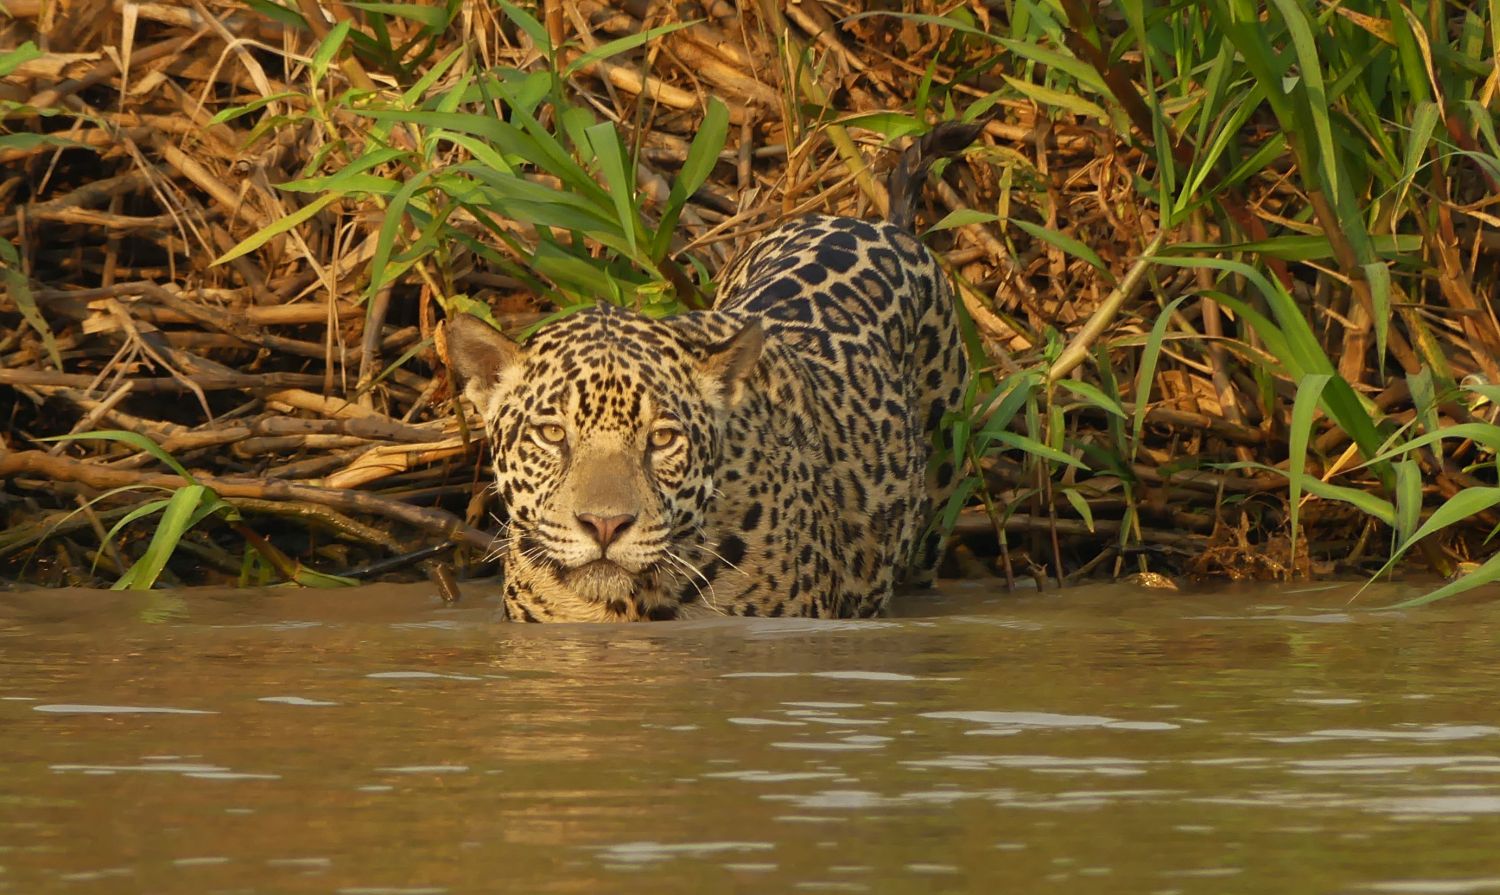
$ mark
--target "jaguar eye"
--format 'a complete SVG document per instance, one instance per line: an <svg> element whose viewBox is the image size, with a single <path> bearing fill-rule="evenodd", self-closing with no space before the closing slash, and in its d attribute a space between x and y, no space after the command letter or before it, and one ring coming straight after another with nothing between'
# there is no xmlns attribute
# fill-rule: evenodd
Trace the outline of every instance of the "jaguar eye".
<svg viewBox="0 0 1500 895"><path fill-rule="evenodd" d="M651 448L660 450L668 447L675 443L681 436L681 431L673 428L659 428L651 431L648 441Z"/></svg>
<svg viewBox="0 0 1500 895"><path fill-rule="evenodd" d="M542 442L553 445L563 444L566 438L565 429L560 424L552 423L537 425L533 430Z"/></svg>

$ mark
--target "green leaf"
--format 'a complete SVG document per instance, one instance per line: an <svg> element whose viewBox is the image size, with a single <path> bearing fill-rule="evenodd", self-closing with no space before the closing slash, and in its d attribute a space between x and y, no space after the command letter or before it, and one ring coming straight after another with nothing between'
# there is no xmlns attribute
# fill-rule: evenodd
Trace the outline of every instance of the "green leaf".
<svg viewBox="0 0 1500 895"><path fill-rule="evenodd" d="M945 505L940 515L939 521L940 531L951 532L957 520L959 514L970 498L978 489L981 483L976 476L968 476L961 480Z"/></svg>
<svg viewBox="0 0 1500 895"><path fill-rule="evenodd" d="M1337 485L1314 477L1306 477L1303 481L1303 487L1309 493L1324 499L1339 501L1354 506L1366 515L1376 519L1393 528L1396 523L1396 509L1391 503L1363 489Z"/></svg>
<svg viewBox="0 0 1500 895"><path fill-rule="evenodd" d="M1477 395L1494 403L1500 404L1500 385L1471 383L1473 384L1463 384L1459 387L1464 391ZM1471 401L1471 406L1478 407L1483 401Z"/></svg>
<svg viewBox="0 0 1500 895"><path fill-rule="evenodd" d="M857 113L838 117L828 123L832 126L839 126L847 128L858 128L875 132L889 139L894 139L926 133L930 128L927 124L910 114L890 111L877 111Z"/></svg>
<svg viewBox="0 0 1500 895"><path fill-rule="evenodd" d="M1368 460L1368 464L1384 461L1448 439L1470 439L1493 451L1500 450L1500 426L1486 423L1459 423L1426 433L1408 441L1395 448L1380 453Z"/></svg>
<svg viewBox="0 0 1500 895"><path fill-rule="evenodd" d="M214 115L210 120L210 124L219 124L234 120L252 112L257 111L273 103L304 96L296 92L279 92L267 96L259 97L248 103L223 109Z"/></svg>
<svg viewBox="0 0 1500 895"><path fill-rule="evenodd" d="M9 75L23 64L29 61L39 58L44 55L34 42L28 40L13 49L0 52L0 78Z"/></svg>
<svg viewBox="0 0 1500 895"><path fill-rule="evenodd" d="M516 173L513 165L489 143L469 135L454 133L442 130L435 130L428 134L428 139L434 141L444 141L467 149L477 163L507 174Z"/></svg>
<svg viewBox="0 0 1500 895"><path fill-rule="evenodd" d="M983 418L984 422L979 434L986 436L1007 429L1019 411L1034 394L1039 380L1037 373L1027 371L1013 375L998 385L984 405L988 409L999 396L999 403L991 410L986 409Z"/></svg>
<svg viewBox="0 0 1500 895"><path fill-rule="evenodd" d="M550 58L555 54L556 48L552 46L547 30L536 18L523 11L507 0L495 0L495 2L512 22L518 26L531 40L538 49Z"/></svg>
<svg viewBox="0 0 1500 895"><path fill-rule="evenodd" d="M1315 413L1324 390L1333 377L1326 373L1312 373L1303 376L1299 382L1290 422L1290 438L1287 474L1289 491L1290 535L1291 539L1290 566L1295 567L1298 542L1298 528L1301 498L1307 476L1305 470L1308 443L1311 436Z"/></svg>
<svg viewBox="0 0 1500 895"><path fill-rule="evenodd" d="M370 2L372 0L346 0L347 5L372 13L393 16L417 22L429 33L441 32L450 22L453 17L443 4L432 6L415 3Z"/></svg>
<svg viewBox="0 0 1500 895"><path fill-rule="evenodd" d="M1038 239L1042 240L1088 263L1102 273L1109 284L1113 285L1116 280L1114 275L1095 252L1085 244L1058 231L1012 217L1008 222Z"/></svg>
<svg viewBox="0 0 1500 895"><path fill-rule="evenodd" d="M306 22L300 13L272 0L245 0L247 6L275 22L285 26L299 30L307 30Z"/></svg>
<svg viewBox="0 0 1500 895"><path fill-rule="evenodd" d="M208 490L202 485L192 484L180 488L167 502L156 530L145 552L115 584L112 589L148 590L153 586L190 524L201 500Z"/></svg>
<svg viewBox="0 0 1500 895"><path fill-rule="evenodd" d="M7 266L0 267L0 284L4 285L7 294L25 321L40 337L50 360L59 372L63 368L61 356L54 334L36 302L27 278L17 267L9 266L16 262L8 260ZM14 254L13 248L8 241L0 238L0 245L12 250L4 254Z"/></svg>
<svg viewBox="0 0 1500 895"><path fill-rule="evenodd" d="M1087 403L1124 420L1127 416L1117 399L1106 394L1094 384L1085 381L1064 378L1057 381L1056 386L1072 392L1085 399Z"/></svg>
<svg viewBox="0 0 1500 895"><path fill-rule="evenodd" d="M1084 464L1070 455L1028 436L1008 431L989 431L988 426L981 436L982 440L998 442L1020 450L1029 455L1041 457L1062 464L1081 469L1087 468Z"/></svg>
<svg viewBox="0 0 1500 895"><path fill-rule="evenodd" d="M1164 340L1166 330L1172 315L1182 303L1193 296L1189 295L1182 296L1168 304L1158 316L1147 339L1136 376L1136 388L1134 396L1135 409L1132 419L1131 446L1131 459L1135 457L1141 441L1145 415L1149 407L1151 387L1155 380L1155 372Z"/></svg>
<svg viewBox="0 0 1500 895"><path fill-rule="evenodd" d="M949 213L937 222L927 229L928 233L977 224L996 222L1000 217L996 214L969 208L959 208Z"/></svg>
<svg viewBox="0 0 1500 895"><path fill-rule="evenodd" d="M1090 65L1069 54L1065 54L1032 42L1010 39L1002 37L991 38L999 43L1012 53L1041 64L1052 70L1064 72L1073 78L1082 86L1097 94L1112 96L1112 93L1099 73Z"/></svg>
<svg viewBox="0 0 1500 895"><path fill-rule="evenodd" d="M1429 518L1402 540L1395 554L1387 565L1387 569L1403 554L1425 538L1452 525L1469 520L1500 503L1500 487L1472 487L1460 490L1435 510Z"/></svg>
<svg viewBox="0 0 1500 895"><path fill-rule="evenodd" d="M356 579L320 572L304 567L299 563L294 572L292 579L294 583L304 587L326 589L355 586L361 583Z"/></svg>
<svg viewBox="0 0 1500 895"><path fill-rule="evenodd" d="M1278 236L1256 241L1228 244L1198 243L1179 243L1171 247L1172 254L1181 256L1202 253L1255 253L1294 262L1330 259L1334 257L1331 241L1325 236L1300 234ZM1422 238L1419 234L1378 235L1371 240L1375 252L1383 256L1393 257L1418 253L1422 246Z"/></svg>
<svg viewBox="0 0 1500 895"><path fill-rule="evenodd" d="M612 214L606 215L607 210L580 196L522 178L474 165L464 164L453 170L459 173L472 174L495 194L490 198L492 208L505 210L506 216L527 221L537 226L554 226L572 230L581 230L601 241L607 241L612 234L614 238L611 244L623 247L623 234L617 233L618 223Z"/></svg>
<svg viewBox="0 0 1500 895"><path fill-rule="evenodd" d="M378 148L368 152L353 160L343 168L333 174L284 182L276 186L280 189L299 192L317 192L340 189L357 175L363 174L373 169L410 156L408 151L389 148Z"/></svg>
<svg viewBox="0 0 1500 895"><path fill-rule="evenodd" d="M1405 194L1425 157L1433 134L1439 119L1439 110L1435 102L1429 101L1419 103L1413 115L1410 129L1407 135L1406 151L1403 163L1401 179L1401 192L1397 200L1399 204L1404 202Z"/></svg>
<svg viewBox="0 0 1500 895"><path fill-rule="evenodd" d="M570 77L602 60L618 55L645 44L656 38L701 23L701 19L670 24L654 28L609 41L581 55L566 66L561 74L565 78Z"/></svg>
<svg viewBox="0 0 1500 895"><path fill-rule="evenodd" d="M1406 541L1416 529L1420 520L1423 500L1421 470L1415 459L1409 456L1394 465L1396 474L1395 504L1396 510L1396 533L1399 541Z"/></svg>
<svg viewBox="0 0 1500 895"><path fill-rule="evenodd" d="M122 530L131 523L141 518L159 512L169 504L171 498L163 498L157 500L147 501L137 506L117 521L106 534L103 539L105 543L112 542L118 534Z"/></svg>
<svg viewBox="0 0 1500 895"><path fill-rule="evenodd" d="M419 103L436 82L463 56L467 48L463 46L459 46L430 68L402 94L402 104L407 107L411 107ZM471 76L466 75L457 86L449 92L456 99L461 99L466 87L474 82Z"/></svg>
<svg viewBox="0 0 1500 895"><path fill-rule="evenodd" d="M1373 323L1376 335L1376 358L1385 358L1391 311L1391 284L1389 268L1385 262L1372 262L1360 265L1370 289L1371 295ZM1415 246L1411 251L1416 252Z"/></svg>
<svg viewBox="0 0 1500 895"><path fill-rule="evenodd" d="M291 192L320 193L330 189L335 189L341 193L353 195L371 195L388 196L398 191L402 184L398 181L372 174L355 172L345 169L331 175L277 184L278 188Z"/></svg>
<svg viewBox="0 0 1500 895"><path fill-rule="evenodd" d="M63 148L73 148L97 151L100 147L93 146L49 134L43 134L30 132L0 135L0 149L28 151L41 146L53 146Z"/></svg>
<svg viewBox="0 0 1500 895"><path fill-rule="evenodd" d="M607 191L612 199L620 228L632 255L636 254L637 234L639 219L634 202L634 179L627 167L624 148L614 125L609 122L601 122L585 129L586 138L598 161Z"/></svg>
<svg viewBox="0 0 1500 895"><path fill-rule="evenodd" d="M197 484L196 479L172 456L151 439L138 433L121 430L99 430L40 439L44 442L60 442L101 440L117 442L148 454L164 463L178 475L193 484Z"/></svg>
<svg viewBox="0 0 1500 895"><path fill-rule="evenodd" d="M310 67L315 81L322 81L329 65L338 53L352 28L350 20L344 20L335 25L320 43L311 60Z"/></svg>
<svg viewBox="0 0 1500 895"><path fill-rule="evenodd" d="M1406 377L1416 415L1416 420L1424 431L1436 431L1440 426L1437 409L1437 404L1432 372L1428 367L1424 366L1417 372Z"/></svg>
<svg viewBox="0 0 1500 895"><path fill-rule="evenodd" d="M312 217L342 196L341 192L331 192L314 200L309 204L274 222L246 239L212 262L211 266L221 265L252 252L261 247L277 236L290 230Z"/></svg>
<svg viewBox="0 0 1500 895"><path fill-rule="evenodd" d="M1094 533L1095 525L1091 508L1087 501L1077 489L1071 488L1065 488L1061 491L1087 526L1089 532Z"/></svg>
<svg viewBox="0 0 1500 895"><path fill-rule="evenodd" d="M1297 0L1271 0L1280 12L1290 33L1293 48L1298 64L1299 73L1306 88L1306 110L1313 123L1321 163L1318 172L1327 184L1330 195L1337 196L1341 191L1339 179L1339 160L1335 153L1329 114L1329 103L1322 76L1322 64L1319 58L1307 8ZM1283 126L1292 125L1291 121L1283 120ZM1306 178L1310 172L1302 172Z"/></svg>
<svg viewBox="0 0 1500 895"><path fill-rule="evenodd" d="M1108 115L1099 105L1074 95L1012 77L1008 75L1002 75L1005 81L1019 92L1041 105L1054 107L1069 113L1104 122L1108 122Z"/></svg>
<svg viewBox="0 0 1500 895"><path fill-rule="evenodd" d="M1433 591L1419 597L1404 601L1385 608L1400 609L1414 608L1465 592L1500 579L1500 552L1491 557L1476 570Z"/></svg>
<svg viewBox="0 0 1500 895"><path fill-rule="evenodd" d="M727 137L729 114L726 106L719 99L710 97L702 122L692 142L682 167L673 182L668 199L652 243L651 252L653 261L658 264L667 256L680 214L688 201L707 180L717 162Z"/></svg>
<svg viewBox="0 0 1500 895"><path fill-rule="evenodd" d="M618 290L618 285L592 259L582 258L569 252L552 242L542 242L536 249L532 265L535 270L571 292L605 298Z"/></svg>

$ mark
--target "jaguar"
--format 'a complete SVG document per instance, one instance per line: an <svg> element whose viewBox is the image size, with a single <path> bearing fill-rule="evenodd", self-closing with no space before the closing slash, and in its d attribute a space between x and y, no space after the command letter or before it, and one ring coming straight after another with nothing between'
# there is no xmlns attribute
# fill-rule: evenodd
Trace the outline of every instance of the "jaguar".
<svg viewBox="0 0 1500 895"><path fill-rule="evenodd" d="M931 140L906 154L892 187L892 223L826 215L792 220L767 233L724 269L713 308L657 319L607 302L584 308L542 329L521 345L474 315L455 315L445 327L447 362L487 428L496 490L509 518L496 547L503 560L503 604L507 618L529 622L669 620L717 613L744 616L868 617L885 611L895 590L930 583L943 546L932 519L956 486L943 418L961 407L969 370L951 285L934 255L909 230L917 186L932 160Z"/></svg>

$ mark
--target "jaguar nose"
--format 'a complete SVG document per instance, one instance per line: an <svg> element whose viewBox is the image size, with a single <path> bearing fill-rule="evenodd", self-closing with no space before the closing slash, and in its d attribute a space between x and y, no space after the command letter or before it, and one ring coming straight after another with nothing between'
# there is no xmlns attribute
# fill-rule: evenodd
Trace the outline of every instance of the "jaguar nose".
<svg viewBox="0 0 1500 895"><path fill-rule="evenodd" d="M591 513L579 513L575 516L584 528L603 550L611 543L636 520L635 514L623 514L604 517Z"/></svg>

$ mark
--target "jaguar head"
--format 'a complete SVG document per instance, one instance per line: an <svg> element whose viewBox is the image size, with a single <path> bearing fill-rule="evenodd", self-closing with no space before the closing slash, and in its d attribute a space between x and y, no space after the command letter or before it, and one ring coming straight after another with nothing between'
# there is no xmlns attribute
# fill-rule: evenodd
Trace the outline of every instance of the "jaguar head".
<svg viewBox="0 0 1500 895"><path fill-rule="evenodd" d="M577 312L542 330L525 345L517 344L477 317L462 314L447 324L448 361L486 424L492 450L496 488L510 519L506 544L507 607L513 617L558 620L650 618L670 614L686 588L682 579L693 574L681 552L701 530L713 494L725 422L742 398L763 346L759 324L745 324L716 311L657 321L606 304Z"/></svg>

